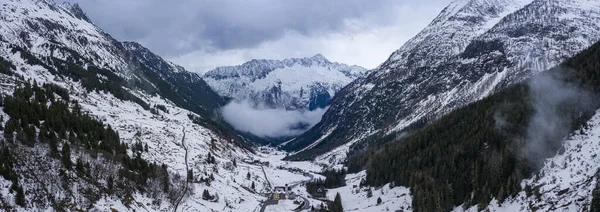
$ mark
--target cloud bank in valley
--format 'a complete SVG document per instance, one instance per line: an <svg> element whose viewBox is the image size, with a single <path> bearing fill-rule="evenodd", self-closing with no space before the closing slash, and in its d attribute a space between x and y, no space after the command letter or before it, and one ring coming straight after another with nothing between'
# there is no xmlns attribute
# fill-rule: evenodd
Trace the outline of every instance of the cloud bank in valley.
<svg viewBox="0 0 600 212"><path fill-rule="evenodd" d="M326 109L318 109L311 111L293 111L282 109L276 109L256 106L246 101L233 101L221 109L221 113L225 121L229 123L238 130L251 133L260 137L273 138L287 137L301 134L319 122Z"/></svg>

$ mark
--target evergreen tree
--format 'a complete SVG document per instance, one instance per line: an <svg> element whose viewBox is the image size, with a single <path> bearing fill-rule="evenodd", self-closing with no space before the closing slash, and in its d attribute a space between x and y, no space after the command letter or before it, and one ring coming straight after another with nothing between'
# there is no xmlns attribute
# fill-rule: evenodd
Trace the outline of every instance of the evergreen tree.
<svg viewBox="0 0 600 212"><path fill-rule="evenodd" d="M215 159L210 152L209 152L207 156L206 162L210 164L215 163Z"/></svg>
<svg viewBox="0 0 600 212"><path fill-rule="evenodd" d="M62 161L64 165L67 170L70 170L72 166L71 155L70 147L69 144L65 143L62 148L61 155L62 153Z"/></svg>
<svg viewBox="0 0 600 212"><path fill-rule="evenodd" d="M15 120L11 118L6 122L4 129L4 135L5 139L9 142L12 142L13 140L14 135L13 134L15 131Z"/></svg>
<svg viewBox="0 0 600 212"><path fill-rule="evenodd" d="M108 177L107 182L107 188L109 192L112 192L114 188L114 179L112 175Z"/></svg>
<svg viewBox="0 0 600 212"><path fill-rule="evenodd" d="M326 188L336 188L341 187L346 185L345 181L346 171L345 169L340 169L339 171L334 169L330 169L332 170L327 170L322 173L326 178L324 184Z"/></svg>
<svg viewBox="0 0 600 212"><path fill-rule="evenodd" d="M246 176L247 180L250 180L251 176L249 171Z"/></svg>
<svg viewBox="0 0 600 212"><path fill-rule="evenodd" d="M188 182L194 181L193 180L194 178L193 173L193 169L189 169L187 174L187 178Z"/></svg>
<svg viewBox="0 0 600 212"><path fill-rule="evenodd" d="M254 181L252 181L251 188L253 190L255 190L255 185Z"/></svg>
<svg viewBox="0 0 600 212"><path fill-rule="evenodd" d="M341 196L340 196L339 192L337 192L333 202L329 203L329 211L332 212L343 212L343 208L341 200Z"/></svg>
<svg viewBox="0 0 600 212"><path fill-rule="evenodd" d="M377 205L379 205L383 202L382 201L381 197L378 197L377 201Z"/></svg>
<svg viewBox="0 0 600 212"><path fill-rule="evenodd" d="M590 212L600 212L600 180L597 180L596 186L593 190L591 196L592 194L592 200L590 208Z"/></svg>
<svg viewBox="0 0 600 212"><path fill-rule="evenodd" d="M15 200L16 204L22 207L25 207L26 204L24 192L22 186L18 185L20 186L17 186Z"/></svg>
<svg viewBox="0 0 600 212"><path fill-rule="evenodd" d="M163 186L163 190L166 194L169 190L169 174L167 170L167 166L164 164L163 163L162 167L164 174L163 183L162 181Z"/></svg>
<svg viewBox="0 0 600 212"><path fill-rule="evenodd" d="M208 190L206 189L205 188L202 195L202 199L204 200L208 200L212 199L212 198Z"/></svg>
<svg viewBox="0 0 600 212"><path fill-rule="evenodd" d="M133 187L142 188L149 178L165 179L165 187L168 187L168 174L165 166L163 174L155 164L150 164L139 156L132 159L127 156L127 145L121 142L118 134L111 127L82 112L81 107L76 101L69 101L69 92L65 89L53 84L46 84L42 86L25 82L13 90L13 94L4 98L0 97L0 104L7 115L0 118L7 120L4 128L0 126L0 130L4 130L4 137L9 142L13 142L16 133L16 140L25 145L33 145L36 141L48 143L51 156L59 158L65 167L58 170L61 177L66 175L65 170L71 170L75 164L77 172L90 175L90 163L84 163L80 157L73 165L71 159L71 145L77 145L94 156L100 152L105 156L114 155L104 158L109 160L119 158L123 168L119 170L119 183L137 183ZM110 71L91 67L87 70L69 62L48 58L48 62L56 65L48 69L52 72L70 77L82 83L84 87L112 92L117 98L128 99L138 103L144 103L123 89L121 82L116 83L120 78ZM9 150L5 148L0 156L0 175L6 179L13 181L20 177L13 171ZM17 193L15 200L24 205L22 187L14 184L12 191ZM31 61L36 58L25 51L17 49L28 63L36 63ZM109 177L106 182L109 190L114 189L122 192L122 188L115 188L113 177ZM62 145L62 150L58 150L59 142L68 137L69 142ZM102 75L109 79L105 82L97 77ZM43 62L37 60L37 65L45 66ZM0 58L0 70L2 65L2 58ZM40 133L35 133L38 128ZM143 151L147 151L146 145Z"/></svg>
<svg viewBox="0 0 600 212"><path fill-rule="evenodd" d="M592 117L599 105L599 100L593 96L589 106L581 106L579 98L575 97L556 106L555 116L565 124L566 130L544 138L545 151L538 153L519 153L514 149L525 149L529 124L537 110L531 100L543 95L544 91L538 92L528 83L539 77L549 77L580 87L585 92L598 93L600 89L600 41L589 48L566 60L557 68L546 71L530 80L509 87L471 104L466 105L412 130L405 136L391 133L389 137L377 137L366 150L360 148L349 154L349 167L356 171L366 167L366 184L373 186L382 186L393 181L398 186L410 187L414 196L412 205L415 211L447 211L466 202L484 207L494 198L501 201L521 191L520 184L524 177L532 176L543 164L545 158L553 156L562 146L562 142L568 134L581 127ZM538 189L526 188L527 196L536 195ZM503 127L498 127L497 119L502 119Z"/></svg>
<svg viewBox="0 0 600 212"><path fill-rule="evenodd" d="M82 159L80 158L79 157L76 161L76 170L79 174L83 174L85 171L84 165Z"/></svg>
<svg viewBox="0 0 600 212"><path fill-rule="evenodd" d="M50 154L53 155L57 155L58 151L57 146L57 140L54 136L51 136L48 140ZM53 133L51 134L53 135Z"/></svg>
<svg viewBox="0 0 600 212"><path fill-rule="evenodd" d="M372 192L372 188L371 190L370 186L367 192L367 198L371 198L373 196Z"/></svg>

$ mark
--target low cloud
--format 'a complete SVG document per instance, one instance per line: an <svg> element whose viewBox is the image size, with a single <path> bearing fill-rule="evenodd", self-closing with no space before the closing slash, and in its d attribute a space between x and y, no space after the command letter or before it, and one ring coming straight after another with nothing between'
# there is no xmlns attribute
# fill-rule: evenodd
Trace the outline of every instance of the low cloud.
<svg viewBox="0 0 600 212"><path fill-rule="evenodd" d="M562 74L570 72L562 70L548 74L541 74L533 78L529 83L530 99L531 104L535 112L528 125L524 153L534 165L538 165L547 157L554 155L561 146L564 139L572 130L573 120L580 118L584 114L593 110L593 95L589 92L576 84L565 82L565 78Z"/></svg>
<svg viewBox="0 0 600 212"><path fill-rule="evenodd" d="M275 109L258 106L254 106L246 101L236 102L238 101L232 101L232 102L223 107L221 111L223 118L235 128L238 130L251 133L257 136L268 138L276 138L293 136L301 134L319 122L326 109L319 109L312 111L306 111L302 112L298 111L293 111L282 109Z"/></svg>

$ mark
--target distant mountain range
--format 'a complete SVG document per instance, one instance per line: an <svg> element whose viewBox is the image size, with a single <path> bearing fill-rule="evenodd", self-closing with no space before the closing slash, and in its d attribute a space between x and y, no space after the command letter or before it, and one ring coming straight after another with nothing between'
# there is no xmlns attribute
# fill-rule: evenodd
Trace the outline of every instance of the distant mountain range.
<svg viewBox="0 0 600 212"><path fill-rule="evenodd" d="M305 111L326 107L337 92L349 83L369 72L361 67L331 62L322 55L318 54L312 57L277 60L262 60L256 59L237 66L231 66L219 67L204 74L204 80L219 94L237 101L248 101L258 107Z"/></svg>

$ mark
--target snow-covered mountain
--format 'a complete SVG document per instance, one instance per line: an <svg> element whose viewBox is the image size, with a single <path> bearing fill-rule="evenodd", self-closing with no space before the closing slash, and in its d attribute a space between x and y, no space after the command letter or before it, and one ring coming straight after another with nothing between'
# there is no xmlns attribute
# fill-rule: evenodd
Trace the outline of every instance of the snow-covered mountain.
<svg viewBox="0 0 600 212"><path fill-rule="evenodd" d="M132 42L123 42L121 44L128 57L130 66L132 67L137 78L145 85L144 88L152 93L157 93L166 98L172 101L179 106L196 112L205 117L213 118L218 108L225 103L224 99L214 92L204 80L196 73L186 71L183 67L174 64L163 59L138 43Z"/></svg>
<svg viewBox="0 0 600 212"><path fill-rule="evenodd" d="M60 5L48 0L7 0L0 3L0 160L0 209L14 211L53 211L68 210L101 211L258 211L265 208L275 210L309 210L309 206L320 207L324 201L308 197L306 182L322 178L323 167L311 162L282 161L287 154L269 147L250 148L248 141L220 121L216 112L227 101L219 96L239 98L213 91L201 77L165 60L138 43L117 41L92 23L77 5ZM337 93L323 122L307 134L289 142L288 147L307 146L308 153L326 152L341 144L345 144L317 160L331 166L329 159L341 159L351 147L360 147L369 135L379 136L413 123L422 124L456 107L478 99L557 63L600 38L600 3L591 0L529 1L472 0L454 2L428 27L394 54L374 72L362 77L364 69L329 62L320 55L312 58L283 60L280 67L273 61L263 61L266 69L247 68L249 75L232 66L219 80L261 82L272 87L280 81L283 94L285 76L295 76L288 84L297 90L288 95L299 101L289 105L276 92L270 106L293 109L311 109L311 99L307 97L312 83L322 78L355 81ZM496 211L558 210L585 211L592 200L592 189L598 190L600 116L597 112L586 125L566 138L561 152L546 161L539 173L520 182L523 190L501 202L493 200L486 209ZM412 210L417 189L390 184L374 188L363 185L368 171L346 175L346 186L331 189L324 195L332 200L339 191L345 211L371 211ZM288 184L299 196L299 205L284 199L277 205L267 206L265 194L274 187ZM467 203L454 207L456 211L476 211L479 207ZM330 87L317 83L330 96L343 86ZM322 106L321 100L314 100L314 107ZM90 126L100 131L82 131ZM588 55L585 60L595 59Z"/></svg>
<svg viewBox="0 0 600 212"><path fill-rule="evenodd" d="M277 60L252 60L237 66L219 67L206 73L203 78L220 95L239 101L247 100L257 106L271 108L277 108L291 110L312 110L325 107L336 93L350 82L366 74L367 70L361 67L331 62L322 55L318 54L312 57Z"/></svg>
<svg viewBox="0 0 600 212"><path fill-rule="evenodd" d="M75 59L71 54L76 52L88 61L73 61L80 63L85 63L93 64L99 67L114 69L126 75L129 69L124 52L119 48L120 44L99 28L89 21L89 20L78 5L72 5L68 4L60 5L50 1L24 1L11 0L3 2L0 6L2 11L0 26L1 33L0 39L17 45L26 47L31 51L46 56L52 56L64 59Z"/></svg>
<svg viewBox="0 0 600 212"><path fill-rule="evenodd" d="M366 77L354 81L336 95L321 122L285 146L287 150L302 151L289 159L306 159L323 154L318 160L335 162L343 160L350 148L361 149L369 143L391 133L417 128L451 110L484 97L498 90L556 65L567 57L571 56L600 39L600 2L592 0L455 0L448 6L424 29L395 52L381 65Z"/></svg>
<svg viewBox="0 0 600 212"><path fill-rule="evenodd" d="M209 211L213 210L250 211L258 207L265 198L257 193L266 191L271 185L266 176L286 176L283 184L310 179L306 176L262 164L261 161L278 160L249 148L249 142L219 120L215 112L225 101L204 82L201 77L163 59L137 43L117 41L92 23L78 5L58 4L49 0L9 0L0 2L0 90L2 103L0 126L14 126L6 123L19 123L14 131L0 130L3 138L0 143L3 152L0 158L0 209L21 211L74 210L111 211L171 211L176 208L186 211ZM29 111L29 118L19 116L5 108L4 99L19 95L15 90L34 91L36 98L23 98L21 103L35 101L38 113ZM84 121L96 120L94 127L100 127L101 136L88 132L68 132L74 128L87 127L68 122L43 119L49 115L79 118ZM39 114L39 110L46 111L57 107L67 108L63 114ZM210 200L202 200L203 189L210 193ZM105 147L111 138L121 145ZM120 149L116 152L105 151L95 146L102 146L106 149ZM53 102L41 104L36 101L48 101L50 95ZM42 142L44 136L50 136L51 142ZM25 141L33 142L25 146Z"/></svg>

